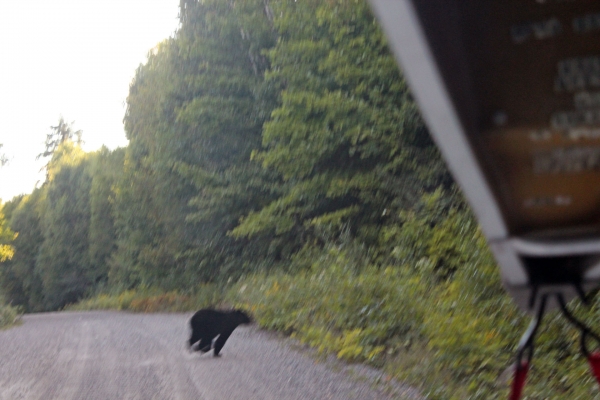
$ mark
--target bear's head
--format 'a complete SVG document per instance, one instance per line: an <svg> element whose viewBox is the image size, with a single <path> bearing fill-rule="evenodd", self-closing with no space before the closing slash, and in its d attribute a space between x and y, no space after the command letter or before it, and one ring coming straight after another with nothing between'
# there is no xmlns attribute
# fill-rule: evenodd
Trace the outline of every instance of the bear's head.
<svg viewBox="0 0 600 400"><path fill-rule="evenodd" d="M244 311L240 310L233 310L232 314L235 318L236 322L239 324L250 324L252 321L250 317Z"/></svg>

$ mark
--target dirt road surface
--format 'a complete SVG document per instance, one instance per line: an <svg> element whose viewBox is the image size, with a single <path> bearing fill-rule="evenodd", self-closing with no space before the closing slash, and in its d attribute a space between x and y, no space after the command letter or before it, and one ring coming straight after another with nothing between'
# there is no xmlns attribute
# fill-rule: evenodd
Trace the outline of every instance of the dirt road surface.
<svg viewBox="0 0 600 400"><path fill-rule="evenodd" d="M113 312L63 312L26 315L21 326L0 332L0 400L51 400L106 400L110 399L203 400L256 399L265 400L332 399L336 400L419 399L418 393L408 387L373 384L380 377L372 370L328 362L320 362L287 341L251 326L238 328L226 343L220 358L215 358L210 354L189 353L185 345L188 334L187 322L192 314L137 314Z"/></svg>

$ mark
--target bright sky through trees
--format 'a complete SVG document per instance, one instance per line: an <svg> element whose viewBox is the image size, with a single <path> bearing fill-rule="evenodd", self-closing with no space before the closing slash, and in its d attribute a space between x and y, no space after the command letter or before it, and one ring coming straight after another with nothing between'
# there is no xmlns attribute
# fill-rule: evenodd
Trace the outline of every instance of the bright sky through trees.
<svg viewBox="0 0 600 400"><path fill-rule="evenodd" d="M45 160L35 160L37 154L43 151L46 134L57 124L61 115L69 122L75 121L74 128L83 130L84 150L94 151L104 145L112 149L127 144L122 122L130 82L138 65L145 61L147 52L158 43L174 33L178 26L178 0L105 0L101 1L81 0L32 0L28 1L4 0L0 2L0 110L1 117L0 142L4 145L1 150L10 160L10 164L0 169L0 197L4 202L21 193L30 193L38 180L44 178L38 172Z"/></svg>

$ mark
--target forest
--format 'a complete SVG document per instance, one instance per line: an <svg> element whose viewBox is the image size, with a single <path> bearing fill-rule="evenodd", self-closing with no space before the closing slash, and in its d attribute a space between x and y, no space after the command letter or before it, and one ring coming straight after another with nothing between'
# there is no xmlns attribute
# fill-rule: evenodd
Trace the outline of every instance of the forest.
<svg viewBox="0 0 600 400"><path fill-rule="evenodd" d="M528 321L503 291L497 268L474 218L441 159L366 0L180 0L180 29L149 52L130 85L124 122L128 147L87 153L80 148L81 134L62 118L47 133L46 149L39 155L47 160L45 182L30 194L13 198L0 208L0 301L24 312L58 311L74 305L152 311L158 303L182 310L201 304L234 304L249 309L261 326L288 334L324 353L352 362L364 362L418 388L430 399L505 399L510 379L503 374L513 361L513 350ZM592 398L600 394L577 349L577 333L553 315L549 324L540 334L538 353L526 392L529 399ZM576 310L593 324L600 322L596 303L590 311Z"/></svg>

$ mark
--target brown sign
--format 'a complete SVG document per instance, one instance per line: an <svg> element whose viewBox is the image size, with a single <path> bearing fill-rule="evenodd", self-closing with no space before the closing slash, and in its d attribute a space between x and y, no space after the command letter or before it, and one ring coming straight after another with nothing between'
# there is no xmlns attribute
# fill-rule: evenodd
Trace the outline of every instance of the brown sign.
<svg viewBox="0 0 600 400"><path fill-rule="evenodd" d="M467 133L480 162L500 201L510 233L521 235L560 229L594 231L600 229L600 2L579 0L508 0L496 1L465 0L455 2L462 41L462 56L466 57L472 88L471 110L462 112L462 116L473 115L475 120L467 125L471 128Z"/></svg>

